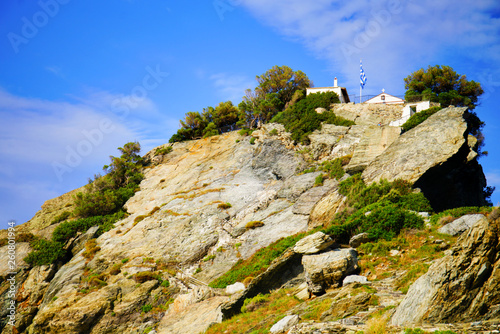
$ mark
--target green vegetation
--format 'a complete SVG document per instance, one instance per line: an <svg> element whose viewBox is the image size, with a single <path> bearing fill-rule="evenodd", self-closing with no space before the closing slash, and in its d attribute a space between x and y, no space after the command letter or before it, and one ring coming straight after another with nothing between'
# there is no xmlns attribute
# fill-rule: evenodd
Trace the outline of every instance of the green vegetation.
<svg viewBox="0 0 500 334"><path fill-rule="evenodd" d="M51 225L59 223L67 219L71 216L71 212L67 211L65 211L63 212L57 216L51 221Z"/></svg>
<svg viewBox="0 0 500 334"><path fill-rule="evenodd" d="M117 149L123 154L119 157L115 157L111 156L111 165L105 165L103 169L108 173L104 176L96 175L93 180L90 180L84 192L80 192L75 195L75 208L73 214L79 217L88 217L106 215L120 211L123 205L138 189L138 185L143 178L141 171L143 164L142 157L138 154L140 151L140 145L136 142L131 142Z"/></svg>
<svg viewBox="0 0 500 334"><path fill-rule="evenodd" d="M425 110L423 110L419 112L414 114L402 125L402 129L404 132L408 131L413 128L425 121L425 120L438 111L442 109L442 107L436 106Z"/></svg>
<svg viewBox="0 0 500 334"><path fill-rule="evenodd" d="M53 232L51 240L32 238L30 244L33 250L24 260L31 265L41 265L54 263L67 260L68 251L63 248L65 243L70 239L76 236L78 232L85 233L91 226L99 226L96 237L113 228L116 221L124 218L126 214L122 209L123 204L133 195L138 188L139 183L143 177L141 171L143 164L143 158L139 156L140 146L138 142L131 142L117 149L123 154L119 157L111 157L111 164L102 168L108 173L104 176L95 176L94 180L90 181L84 192L76 193L75 198L73 216L80 217L79 219L68 221L63 221L70 217L71 213L64 212L55 218L51 223L62 222ZM100 249L95 243L95 238L86 244L85 256L90 259Z"/></svg>
<svg viewBox="0 0 500 334"><path fill-rule="evenodd" d="M294 246L296 242L305 236L305 232L285 238L282 238L266 247L262 248L249 258L245 260L240 259L230 270L220 277L210 283L209 286L213 288L224 288L228 285L234 284L235 282L242 281L247 277L255 277L266 270L274 259L278 258L280 256L290 247Z"/></svg>
<svg viewBox="0 0 500 334"><path fill-rule="evenodd" d="M274 136L278 135L278 131L277 129L273 129L268 133L272 136Z"/></svg>
<svg viewBox="0 0 500 334"><path fill-rule="evenodd" d="M323 174L319 174L315 179L314 186L322 186L324 182L324 176Z"/></svg>
<svg viewBox="0 0 500 334"><path fill-rule="evenodd" d="M404 334L426 334L431 333L431 332L427 332L419 328L406 328ZM440 331L442 330L432 331L433 334L457 334L456 332L449 330L448 330Z"/></svg>
<svg viewBox="0 0 500 334"><path fill-rule="evenodd" d="M142 306L141 307L141 311L145 313L146 313L150 312L153 308L151 304L146 304Z"/></svg>
<svg viewBox="0 0 500 334"><path fill-rule="evenodd" d="M365 232L369 234L370 239L375 240L381 239L390 240L398 235L401 230L407 228L423 228L423 219L412 211L432 211L429 203L422 193L415 193L411 191L411 186L408 182L397 180L393 182L382 181L366 186L359 173L340 183L338 192L347 197L348 207L336 215L331 224L324 229L325 233L330 233L338 242L348 242L350 237L361 232Z"/></svg>
<svg viewBox="0 0 500 334"><path fill-rule="evenodd" d="M244 124L250 128L255 127L259 121L264 123L268 122L279 112L285 109L303 96L306 88L310 87L312 83L309 79L306 74L300 71L293 71L289 66L275 66L256 78L259 84L254 90L247 89L242 101L238 107L240 111L240 124Z"/></svg>
<svg viewBox="0 0 500 334"><path fill-rule="evenodd" d="M49 264L57 262L64 259L66 252L63 248L64 244L62 243L49 240L42 239L38 239L38 240L31 242L30 245L33 251L28 254L24 259L25 262L32 266Z"/></svg>
<svg viewBox="0 0 500 334"><path fill-rule="evenodd" d="M308 95L285 110L277 114L271 121L283 124L288 132L292 133L292 139L297 142L308 144L309 140L308 135L312 133L315 129L320 129L323 122L330 124L349 126L354 124L354 122L338 117L330 110L331 104L340 102L336 93L332 92L325 93L317 93ZM322 113L317 113L315 109L320 107L328 110Z"/></svg>
<svg viewBox="0 0 500 334"><path fill-rule="evenodd" d="M173 150L172 146L166 146L168 147L158 148L156 149L155 154L156 155L165 155L169 153Z"/></svg>
<svg viewBox="0 0 500 334"><path fill-rule="evenodd" d="M452 67L436 65L430 66L426 69L420 69L412 73L404 79L406 91L405 95L405 99L411 101L413 96L418 95L422 95L424 99L439 103L444 107L451 105L458 106L466 106L472 110L477 106L479 96L483 94L483 90L480 84L474 81L467 80L466 76L457 74Z"/></svg>
<svg viewBox="0 0 500 334"><path fill-rule="evenodd" d="M210 137L235 128L238 121L240 112L237 107L233 105L231 101L224 102L221 102L216 108L210 107L204 108L202 113L196 112L187 112L184 119L180 121L181 127L169 140L170 143L202 138Z"/></svg>
<svg viewBox="0 0 500 334"><path fill-rule="evenodd" d="M249 142L251 145L254 145L256 138L254 137L252 137Z"/></svg>

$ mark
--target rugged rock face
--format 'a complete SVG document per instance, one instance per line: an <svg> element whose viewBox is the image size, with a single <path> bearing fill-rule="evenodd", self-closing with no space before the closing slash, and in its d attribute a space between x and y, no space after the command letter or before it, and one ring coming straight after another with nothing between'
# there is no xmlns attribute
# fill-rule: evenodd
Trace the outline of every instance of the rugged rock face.
<svg viewBox="0 0 500 334"><path fill-rule="evenodd" d="M473 227L462 234L454 247L450 250L448 255L438 260L429 268L428 272L417 280L410 288L406 296L397 309L392 318L392 324L402 326L416 324L422 322L453 322L486 320L500 317L500 221L496 220L490 223L484 219L477 222Z"/></svg>
<svg viewBox="0 0 500 334"><path fill-rule="evenodd" d="M18 294L17 330L22 333L141 333L153 326L158 333L202 333L210 324L239 313L245 299L285 286L296 290L295 295L308 300L310 291L317 294L342 284L342 279L357 270L356 252L352 249L331 249L331 239L324 235L315 235L297 245L296 252L288 250L243 290L242 283L228 296L224 290L206 288L208 283L224 274L240 259L247 259L260 249L284 237L314 229L330 221L345 205L345 198L338 193L338 181L326 180L322 186L314 186L320 172L300 174L308 165L307 159L330 160L348 155L353 155L352 165L361 170L366 167L363 176L368 183L384 178L391 180L401 177L418 185L424 193L437 201L444 192L451 199L444 206L456 203L479 204L484 177L474 157L473 139L467 140L462 108L449 108L435 115L419 126L399 137L399 129L383 126L400 117L401 107L356 105L335 106L337 115L355 120L356 125L345 127L326 125L312 134L310 147L298 146L280 124L268 124L253 133L255 145L250 144L249 138L232 133L172 145L173 151L164 155L155 155L155 149L145 156L151 164L144 171L145 177L138 192L125 205L130 216L116 223L116 227L95 240L100 249L92 259L83 255L86 240L95 237L96 230L92 229L68 242L73 258L64 264L31 268L20 260L30 251L28 243L17 245L19 269L16 279ZM30 232L49 239L56 225L51 223L56 216L71 209L73 195L77 190L46 202L39 213L27 224L19 226L18 232ZM496 260L488 252L488 261L479 261L476 277L471 282L491 305L500 304L486 293L493 292ZM293 327L291 333L308 333L315 330L346 331L340 324L300 324ZM494 317L496 309L474 306L474 313ZM6 283L0 287L0 304L6 306ZM0 277L6 276L6 261L1 261ZM368 299L363 295L355 301L364 306ZM350 313L347 301L336 305ZM469 173L470 181L460 180L460 173ZM259 222L259 228L248 228L248 222ZM0 328L2 334L11 332L2 322ZM0 316L5 320L6 308L1 307ZM8 252L0 248L0 257ZM274 128L278 135L268 134ZM471 245L470 252L479 252Z"/></svg>
<svg viewBox="0 0 500 334"><path fill-rule="evenodd" d="M466 215L459 218L450 223L447 224L438 229L439 233L455 236L459 235L473 226L478 222L486 219L485 215L477 214L471 215Z"/></svg>
<svg viewBox="0 0 500 334"><path fill-rule="evenodd" d="M469 161L467 158L471 151L467 138L467 124L464 118L466 108L449 107L439 111L418 126L403 134L398 138L381 154L371 162L362 174L364 180L368 183L376 182L382 179L390 181L400 178L415 183L415 187L420 188L429 200L435 210L442 210L450 207L484 205L482 190L486 185L484 175L476 160Z"/></svg>
<svg viewBox="0 0 500 334"><path fill-rule="evenodd" d="M356 148L348 166L345 167L347 171L352 174L363 171L368 165L371 162L379 155L383 152L399 137L401 130L399 127L385 126L380 126L376 125L367 127L360 142Z"/></svg>

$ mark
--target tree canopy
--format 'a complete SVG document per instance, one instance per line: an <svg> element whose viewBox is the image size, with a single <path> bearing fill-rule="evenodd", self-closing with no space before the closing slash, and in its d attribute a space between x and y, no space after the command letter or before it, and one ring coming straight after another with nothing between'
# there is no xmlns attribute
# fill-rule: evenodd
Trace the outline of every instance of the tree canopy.
<svg viewBox="0 0 500 334"><path fill-rule="evenodd" d="M471 80L467 80L466 76L458 74L449 66L444 66L437 65L430 66L426 69L420 69L412 73L404 79L406 91L405 95L405 99L410 101L417 95L421 95L425 99L429 99L434 102L439 102L444 107L451 105L460 106L466 106L472 110L478 105L478 98L483 92L480 83Z"/></svg>
<svg viewBox="0 0 500 334"><path fill-rule="evenodd" d="M300 91L312 86L312 82L303 71L293 71L289 66L275 66L256 78L259 85L253 90L247 89L243 101L239 104L239 108L242 114L242 119L247 123L249 127L253 127L257 121L268 122L279 112L285 109L293 99L296 92Z"/></svg>

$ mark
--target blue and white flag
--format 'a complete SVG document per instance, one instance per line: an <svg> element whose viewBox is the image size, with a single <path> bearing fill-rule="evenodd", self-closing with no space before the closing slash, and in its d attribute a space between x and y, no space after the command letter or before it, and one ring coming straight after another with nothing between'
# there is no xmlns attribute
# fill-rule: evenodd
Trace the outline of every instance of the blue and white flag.
<svg viewBox="0 0 500 334"><path fill-rule="evenodd" d="M362 66L362 62L360 59L360 87L363 88L364 88L365 85L367 80L363 69Z"/></svg>

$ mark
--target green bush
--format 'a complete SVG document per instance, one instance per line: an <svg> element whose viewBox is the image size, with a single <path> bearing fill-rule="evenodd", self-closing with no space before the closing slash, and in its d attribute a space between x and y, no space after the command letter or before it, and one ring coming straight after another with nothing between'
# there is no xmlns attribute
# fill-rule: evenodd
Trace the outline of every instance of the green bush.
<svg viewBox="0 0 500 334"><path fill-rule="evenodd" d="M249 139L251 140L249 141L251 145L254 145L256 139L257 138L253 137Z"/></svg>
<svg viewBox="0 0 500 334"><path fill-rule="evenodd" d="M102 167L108 173L104 176L96 175L85 188L85 192L80 192L75 195L75 206L73 214L79 217L88 217L106 215L114 213L120 210L127 200L139 189L137 185L142 181L143 177L141 170L143 166L143 158L138 154L140 151L140 145L136 142L131 142L117 149L122 153L120 157L111 156L111 164Z"/></svg>
<svg viewBox="0 0 500 334"><path fill-rule="evenodd" d="M277 114L271 121L283 124L288 132L292 133L292 139L305 144L309 143L308 135L321 127L321 123L325 122L331 124L347 126L353 125L354 122L338 117L332 111L327 111L320 114L316 112L316 108L320 107L330 110L331 104L340 102L336 93L332 92L318 93L308 95L303 99L285 110Z"/></svg>
<svg viewBox="0 0 500 334"><path fill-rule="evenodd" d="M51 221L51 225L56 224L65 220L71 216L71 212L67 211L65 211L63 212L57 216Z"/></svg>
<svg viewBox="0 0 500 334"><path fill-rule="evenodd" d="M210 283L209 286L213 288L224 288L228 285L234 284L236 282L241 282L248 276L256 277L267 269L273 260L280 256L289 248L294 246L296 242L305 236L305 233L301 233L286 238L282 238L266 247L262 248L249 258L245 260L240 259L230 270L220 277Z"/></svg>
<svg viewBox="0 0 500 334"><path fill-rule="evenodd" d="M40 265L48 265L62 260L66 256L66 252L63 248L64 244L60 242L46 240L44 239L40 239L32 242L30 245L32 247L33 251L28 254L24 259L25 262L33 266Z"/></svg>
<svg viewBox="0 0 500 334"><path fill-rule="evenodd" d="M415 127L423 122L432 115L438 111L442 109L442 107L436 106L421 111L414 114L402 125L402 128L403 132L409 131L411 129Z"/></svg>
<svg viewBox="0 0 500 334"><path fill-rule="evenodd" d="M387 201L382 201L365 207L350 216L344 222L335 223L324 231L329 234L331 234L338 242L347 243L352 236L363 232L368 233L370 239L375 241L381 239L390 240L398 235L403 228L422 228L424 224L423 219L418 215Z"/></svg>
<svg viewBox="0 0 500 334"><path fill-rule="evenodd" d="M367 232L373 241L381 239L390 240L399 234L403 228L423 228L423 219L412 211L431 211L430 204L422 193L412 193L411 184L402 180L391 182L385 180L366 186L359 173L343 181L339 185L339 192L347 198L348 208L337 214L329 227L325 228L325 232L331 234L338 242L347 242L351 236L363 232Z"/></svg>
<svg viewBox="0 0 500 334"><path fill-rule="evenodd" d="M165 155L169 153L173 150L172 146L166 146L168 147L158 148L157 148L155 152L155 156L158 155Z"/></svg>
<svg viewBox="0 0 500 334"><path fill-rule="evenodd" d="M318 175L315 179L314 187L315 186L322 186L324 181L324 176L325 175L322 174Z"/></svg>
<svg viewBox="0 0 500 334"><path fill-rule="evenodd" d="M278 135L278 131L275 127L274 129L273 129L268 133L272 136L274 136Z"/></svg>
<svg viewBox="0 0 500 334"><path fill-rule="evenodd" d="M141 311L145 313L147 313L151 311L153 307L152 306L151 304L145 304L147 305L143 305L141 308Z"/></svg>
<svg viewBox="0 0 500 334"><path fill-rule="evenodd" d="M343 168L342 159L343 158L338 158L334 160L322 162L319 167L320 172L321 171L325 171L327 174L329 178L338 180L344 176L345 172Z"/></svg>

